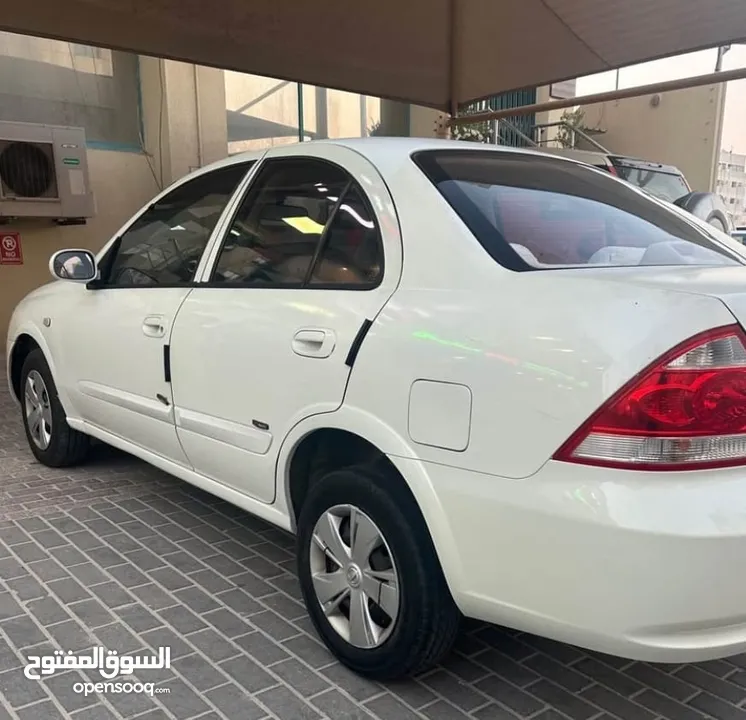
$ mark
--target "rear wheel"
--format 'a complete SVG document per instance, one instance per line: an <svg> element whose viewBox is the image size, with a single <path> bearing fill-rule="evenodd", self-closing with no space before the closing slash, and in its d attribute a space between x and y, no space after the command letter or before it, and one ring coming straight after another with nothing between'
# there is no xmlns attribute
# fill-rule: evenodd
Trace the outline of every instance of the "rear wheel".
<svg viewBox="0 0 746 720"><path fill-rule="evenodd" d="M66 416L58 397L57 390L46 360L41 350L37 349L29 353L24 362L21 373L21 400L23 420L29 447L38 461L50 467L64 467L80 463L84 460L88 452L90 440L87 436L72 429L67 423Z"/></svg>
<svg viewBox="0 0 746 720"><path fill-rule="evenodd" d="M386 477L366 465L329 473L313 485L303 506L299 520L297 546L299 579L308 611L319 634L339 660L360 674L379 680L393 679L422 671L436 663L449 651L459 627L460 614L452 599L423 519L415 503L398 485L399 478Z"/></svg>

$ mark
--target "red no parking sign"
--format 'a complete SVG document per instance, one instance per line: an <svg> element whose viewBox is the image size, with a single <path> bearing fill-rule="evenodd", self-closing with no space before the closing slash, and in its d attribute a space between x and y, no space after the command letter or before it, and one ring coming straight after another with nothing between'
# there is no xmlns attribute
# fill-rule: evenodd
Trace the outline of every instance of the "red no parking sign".
<svg viewBox="0 0 746 720"><path fill-rule="evenodd" d="M4 264L9 265L19 265L23 264L20 234L17 232L4 231L0 230L0 265Z"/></svg>

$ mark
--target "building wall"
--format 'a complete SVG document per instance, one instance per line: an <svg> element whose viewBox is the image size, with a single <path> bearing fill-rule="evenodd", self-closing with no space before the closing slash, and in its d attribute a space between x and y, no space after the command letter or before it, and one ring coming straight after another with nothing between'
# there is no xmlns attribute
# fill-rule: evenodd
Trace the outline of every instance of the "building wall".
<svg viewBox="0 0 746 720"><path fill-rule="evenodd" d="M746 153L746 79L727 83L726 106L723 127L722 146L724 150L733 151L741 154ZM739 47L734 47L731 52L734 53L738 52L741 66L746 66L746 45Z"/></svg>
<svg viewBox="0 0 746 720"><path fill-rule="evenodd" d="M733 221L736 226L746 226L746 155L723 150L720 155L720 160L718 169L717 192L721 196L732 216Z"/></svg>
<svg viewBox="0 0 746 720"><path fill-rule="evenodd" d="M375 131L381 120L381 101L376 98L308 85L304 85L255 75L225 71L225 102L228 113L228 140L230 153L259 149L296 142L303 136L304 140L366 136Z"/></svg>
<svg viewBox="0 0 746 720"><path fill-rule="evenodd" d="M555 127L540 127L539 131L535 133L534 140L540 144L538 145L551 147L555 145L559 128ZM565 109L538 112L535 117L535 122L537 126L553 125L561 120ZM551 86L542 86L537 89L537 103L546 103L555 100L550 93Z"/></svg>
<svg viewBox="0 0 746 720"><path fill-rule="evenodd" d="M102 94L94 92L77 96L72 120L82 125L88 122L87 138L96 131L106 133L102 139L89 141L88 156L90 179L96 203L96 215L84 225L63 227L36 219L16 219L0 229L18 231L21 236L23 265L0 265L0 338L4 338L13 308L27 293L50 280L48 262L51 254L66 247L80 247L98 251L125 221L163 187L195 168L227 156L225 88L221 71L160 59L131 57L124 62L137 68L136 77L121 79L128 104L135 102L136 129L128 125L129 142L108 141L108 137L123 130L115 124L100 121L112 116L108 111L122 102L115 93ZM10 65L38 80L58 76L62 67L68 85L75 76L98 69L99 84L108 82L112 66L117 66L117 56L99 58L94 69L90 56L82 53L82 69L78 64L79 47L67 48L68 43L31 38L29 42L3 45L0 55L0 76ZM0 95L0 119L68 124L60 106L55 86L45 81L17 85L25 93L18 104L8 103Z"/></svg>
<svg viewBox="0 0 746 720"><path fill-rule="evenodd" d="M0 336L4 338L13 308L28 292L51 279L48 268L49 258L53 252L66 247L80 247L97 251L138 207L145 203L156 191L156 184L144 155L135 153L97 150L90 150L88 155L91 178L96 193L97 215L84 226L59 227L33 220L19 221L0 229L12 229L20 232L24 265L0 265Z"/></svg>
<svg viewBox="0 0 746 720"><path fill-rule="evenodd" d="M586 106L584 123L589 128L605 131L595 138L612 152L636 156L649 160L677 166L684 174L694 190L711 192L715 190L720 149L725 93L722 84L653 95L649 95Z"/></svg>
<svg viewBox="0 0 746 720"><path fill-rule="evenodd" d="M83 247L97 252L123 223L158 191L189 172L238 151L298 141L301 126L305 140L317 137L357 137L370 134L435 135L438 112L314 86L301 86L302 100L299 104L298 84L149 57L141 57L59 41L0 33L0 120L82 126L86 129L90 178L98 211L85 225L62 227L40 220L18 219L0 228L21 233L23 265L0 265L0 338L4 338L13 308L28 292L49 281L48 260L55 251L68 247Z"/></svg>

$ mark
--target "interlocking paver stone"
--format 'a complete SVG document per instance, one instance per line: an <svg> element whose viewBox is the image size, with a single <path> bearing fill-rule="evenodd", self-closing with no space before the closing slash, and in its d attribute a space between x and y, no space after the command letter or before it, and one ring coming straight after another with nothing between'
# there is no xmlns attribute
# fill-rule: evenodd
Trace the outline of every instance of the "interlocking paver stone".
<svg viewBox="0 0 746 720"><path fill-rule="evenodd" d="M293 538L221 500L103 445L96 446L86 466L53 471L34 462L0 370L0 720L122 720L270 720L336 719L357 720L746 720L746 656L694 665L654 665L605 656L527 634L467 621L453 653L441 667L413 680L384 684L364 680L339 664L318 641L302 604L292 556ZM168 691L151 695L75 693L75 682L102 682L101 676L67 670L37 682L26 679L22 669L28 656L51 654L56 648L80 652L98 645L122 654L149 654L164 646L171 647L171 669L140 671L130 678Z"/></svg>

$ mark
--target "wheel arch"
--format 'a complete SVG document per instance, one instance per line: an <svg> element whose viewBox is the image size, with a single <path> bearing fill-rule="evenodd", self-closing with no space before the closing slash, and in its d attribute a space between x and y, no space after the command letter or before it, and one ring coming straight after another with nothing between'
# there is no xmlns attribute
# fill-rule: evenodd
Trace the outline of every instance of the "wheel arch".
<svg viewBox="0 0 746 720"><path fill-rule="evenodd" d="M32 335L24 332L17 337L10 351L8 361L8 378L11 391L16 401L20 402L22 393L21 382L21 371L26 358L34 349L40 349L39 345Z"/></svg>
<svg viewBox="0 0 746 720"><path fill-rule="evenodd" d="M297 530L297 518L304 495L313 480L314 469L309 456L318 442L332 443L344 441L350 444L342 453L348 452L364 461L366 457L389 465L397 474L413 498L423 516L451 592L457 599L460 573L460 561L455 552L456 545L447 516L434 488L427 470L427 464L420 461L410 443L392 428L368 413L356 408L344 407L334 413L315 415L297 424L285 439L279 453L276 478L277 486L276 503L289 519L293 532ZM336 469L345 465L321 465L318 472Z"/></svg>
<svg viewBox="0 0 746 720"><path fill-rule="evenodd" d="M7 361L8 383L15 401L20 402L20 376L23 363L30 352L36 349L41 350L57 387L57 392L60 403L67 413L70 405L68 397L63 383L61 383L53 357L45 337L34 324L25 324L15 331L15 338L9 351Z"/></svg>

